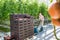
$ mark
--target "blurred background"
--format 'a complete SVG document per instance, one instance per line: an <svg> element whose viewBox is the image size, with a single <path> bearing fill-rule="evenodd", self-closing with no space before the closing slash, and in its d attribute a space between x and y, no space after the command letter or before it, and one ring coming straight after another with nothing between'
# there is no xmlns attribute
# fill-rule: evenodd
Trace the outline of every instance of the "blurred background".
<svg viewBox="0 0 60 40"><path fill-rule="evenodd" d="M10 23L10 19L9 15L12 14L28 14L34 17L34 19L39 19L39 13L42 13L44 17L50 21L51 20L49 15L48 12L48 7L51 3L55 1L56 0L0 0L0 31L2 31L6 32L10 31L10 27L9 29Z"/></svg>

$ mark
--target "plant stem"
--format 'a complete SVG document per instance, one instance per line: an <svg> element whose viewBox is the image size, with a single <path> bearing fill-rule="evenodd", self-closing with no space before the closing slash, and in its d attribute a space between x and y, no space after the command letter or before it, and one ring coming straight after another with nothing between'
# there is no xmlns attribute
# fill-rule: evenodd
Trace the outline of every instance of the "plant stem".
<svg viewBox="0 0 60 40"><path fill-rule="evenodd" d="M60 40L60 39L57 38L56 31L56 27L54 25L54 35L57 40Z"/></svg>

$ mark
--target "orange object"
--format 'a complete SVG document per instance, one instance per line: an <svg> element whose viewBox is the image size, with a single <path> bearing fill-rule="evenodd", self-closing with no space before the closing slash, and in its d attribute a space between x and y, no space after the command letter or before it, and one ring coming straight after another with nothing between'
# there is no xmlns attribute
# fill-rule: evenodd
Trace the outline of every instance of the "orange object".
<svg viewBox="0 0 60 40"><path fill-rule="evenodd" d="M52 23L56 26L60 26L60 19L52 19Z"/></svg>
<svg viewBox="0 0 60 40"><path fill-rule="evenodd" d="M51 16L52 20L52 23L56 26L60 26L60 3L56 2L57 3L52 4L48 11L50 16Z"/></svg>

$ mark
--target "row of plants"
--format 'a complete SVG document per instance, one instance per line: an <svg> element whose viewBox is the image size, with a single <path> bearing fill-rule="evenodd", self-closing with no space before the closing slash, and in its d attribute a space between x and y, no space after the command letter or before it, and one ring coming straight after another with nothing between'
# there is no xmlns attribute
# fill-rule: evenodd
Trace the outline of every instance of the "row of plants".
<svg viewBox="0 0 60 40"><path fill-rule="evenodd" d="M0 26L0 31L7 32L11 31L10 30L9 28L5 28Z"/></svg>
<svg viewBox="0 0 60 40"><path fill-rule="evenodd" d="M14 13L15 14L28 14L33 16L35 16L33 17L37 19L39 15L40 11L45 17L49 18L48 11L47 10L48 8L46 4L44 3L37 4L39 3L35 0L31 1L32 0L24 0L26 1L22 0L0 0L0 23L4 23L5 20L9 20L9 15Z"/></svg>

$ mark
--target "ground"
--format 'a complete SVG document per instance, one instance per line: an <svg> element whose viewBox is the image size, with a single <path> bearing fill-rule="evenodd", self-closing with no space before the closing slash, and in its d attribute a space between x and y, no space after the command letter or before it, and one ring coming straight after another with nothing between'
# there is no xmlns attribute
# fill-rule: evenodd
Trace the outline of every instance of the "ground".
<svg viewBox="0 0 60 40"><path fill-rule="evenodd" d="M53 26L50 24L52 23L48 24L43 26L44 30L41 32L40 32L31 39L33 40L56 40L54 36L53 30ZM56 29L57 37L60 38L60 27L56 27ZM1 37L0 38L0 40L5 40L3 39L4 33L5 32L0 32L0 36L3 36ZM10 35L10 32L6 33Z"/></svg>
<svg viewBox="0 0 60 40"><path fill-rule="evenodd" d="M44 31L38 33L38 35L34 36L33 40L56 40L53 32L54 28L53 30L53 25L49 24L45 25L44 26ZM56 27L56 29L57 37L60 38L60 27Z"/></svg>

